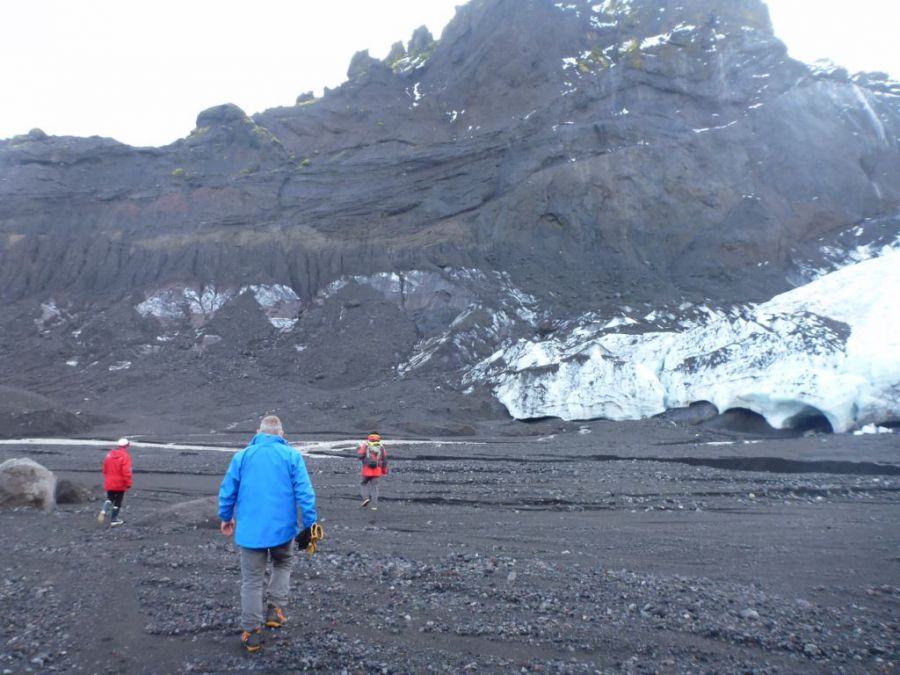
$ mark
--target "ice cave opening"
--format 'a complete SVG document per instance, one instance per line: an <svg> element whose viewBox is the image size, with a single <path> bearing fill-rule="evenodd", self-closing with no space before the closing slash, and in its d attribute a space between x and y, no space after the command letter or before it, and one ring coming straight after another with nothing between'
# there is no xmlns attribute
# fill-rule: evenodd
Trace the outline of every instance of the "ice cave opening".
<svg viewBox="0 0 900 675"><path fill-rule="evenodd" d="M784 427L793 430L804 433L808 432L823 433L833 433L833 426L824 414L819 410L812 406L806 406L797 413L784 421Z"/></svg>

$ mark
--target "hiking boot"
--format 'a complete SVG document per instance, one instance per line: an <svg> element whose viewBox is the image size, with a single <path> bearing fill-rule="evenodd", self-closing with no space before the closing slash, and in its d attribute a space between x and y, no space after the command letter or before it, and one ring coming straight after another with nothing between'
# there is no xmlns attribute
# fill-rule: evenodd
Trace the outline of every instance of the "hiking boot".
<svg viewBox="0 0 900 675"><path fill-rule="evenodd" d="M265 622L265 626L272 628L279 628L287 622L286 616L281 608L273 605L269 605L267 611Z"/></svg>
<svg viewBox="0 0 900 675"><path fill-rule="evenodd" d="M106 500L103 505L97 517L97 523L103 524L106 518L110 511L112 504L111 500Z"/></svg>
<svg viewBox="0 0 900 675"><path fill-rule="evenodd" d="M371 502L371 498L365 498L362 502L361 504L361 508L366 508L369 504Z"/></svg>
<svg viewBox="0 0 900 675"><path fill-rule="evenodd" d="M261 648L263 640L263 636L261 628L257 628L252 631L243 631L241 637L241 644L244 649L249 652L256 652Z"/></svg>

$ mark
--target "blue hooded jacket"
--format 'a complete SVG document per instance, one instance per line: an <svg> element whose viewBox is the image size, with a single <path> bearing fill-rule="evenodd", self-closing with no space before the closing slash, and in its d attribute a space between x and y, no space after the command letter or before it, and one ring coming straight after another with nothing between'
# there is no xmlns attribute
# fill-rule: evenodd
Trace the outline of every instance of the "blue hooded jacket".
<svg viewBox="0 0 900 675"><path fill-rule="evenodd" d="M234 455L221 485L219 493L219 518L227 523L234 515L237 506L235 543L246 548L267 548L282 545L298 534L297 507L302 509L304 529L316 522L315 494L302 455L280 436L258 433L247 447Z"/></svg>

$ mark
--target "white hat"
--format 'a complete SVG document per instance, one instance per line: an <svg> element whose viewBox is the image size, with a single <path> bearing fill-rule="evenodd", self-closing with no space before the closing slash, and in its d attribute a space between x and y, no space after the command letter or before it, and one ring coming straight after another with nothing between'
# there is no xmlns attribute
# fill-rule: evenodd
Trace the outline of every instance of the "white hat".
<svg viewBox="0 0 900 675"><path fill-rule="evenodd" d="M118 440L117 445L121 447L128 446L130 445L130 442L127 438L123 437Z"/></svg>

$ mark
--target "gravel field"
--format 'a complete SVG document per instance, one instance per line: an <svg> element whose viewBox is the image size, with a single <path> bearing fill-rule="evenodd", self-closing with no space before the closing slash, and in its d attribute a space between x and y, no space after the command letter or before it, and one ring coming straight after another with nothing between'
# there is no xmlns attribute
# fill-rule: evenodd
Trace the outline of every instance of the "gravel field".
<svg viewBox="0 0 900 675"><path fill-rule="evenodd" d="M897 434L766 439L715 436L654 421L637 424L595 423L567 433L446 445L423 441L394 446L378 512L360 509L353 443L304 444L326 535L317 555L297 555L287 627L268 633L264 650L245 655L238 644L239 564L234 544L218 533L214 496L231 455L227 452L134 448L135 488L126 496L125 527L110 529L96 525L103 447L0 444L0 460L27 455L92 493L95 501L60 505L50 514L22 508L0 510L0 614L5 633L0 651L0 673L202 673L323 671L339 673L512 672L573 673L891 673L900 669L900 449Z"/></svg>

